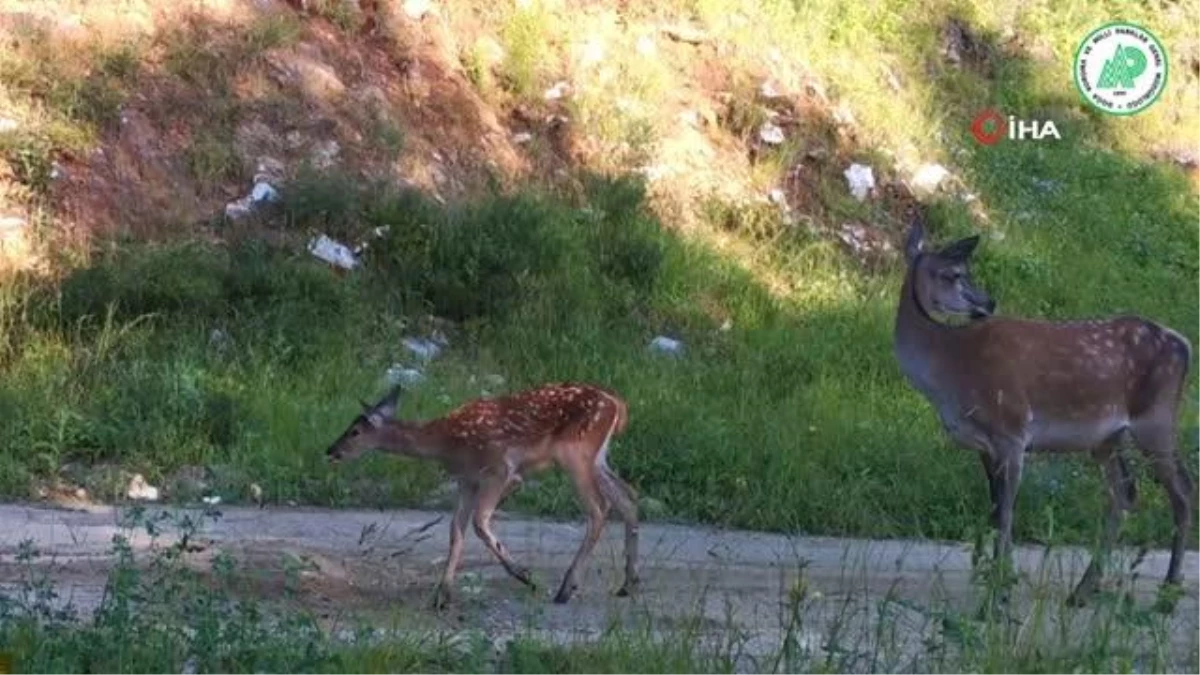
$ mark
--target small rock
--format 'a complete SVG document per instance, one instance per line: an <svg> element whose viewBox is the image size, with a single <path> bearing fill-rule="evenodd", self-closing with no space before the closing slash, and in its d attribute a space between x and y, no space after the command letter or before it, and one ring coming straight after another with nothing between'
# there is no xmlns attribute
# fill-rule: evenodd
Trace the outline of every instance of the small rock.
<svg viewBox="0 0 1200 675"><path fill-rule="evenodd" d="M875 182L872 169L864 165L853 163L844 172L851 194L860 202L866 199L868 195L875 187Z"/></svg>
<svg viewBox="0 0 1200 675"><path fill-rule="evenodd" d="M601 63L606 60L606 49L604 41L600 37L593 36L585 42L582 48L579 60L580 65L585 67Z"/></svg>
<svg viewBox="0 0 1200 675"><path fill-rule="evenodd" d="M808 80L805 84L805 90L807 94L820 102L827 102L828 99L826 91L823 85L819 82L815 80Z"/></svg>
<svg viewBox="0 0 1200 675"><path fill-rule="evenodd" d="M855 117L850 109L845 105L841 103L834 111L832 115L833 118L836 123L841 126L853 126L857 123Z"/></svg>
<svg viewBox="0 0 1200 675"><path fill-rule="evenodd" d="M227 219L235 221L243 219L247 217L254 211L249 198L243 198L229 203L225 206L225 215Z"/></svg>
<svg viewBox="0 0 1200 675"><path fill-rule="evenodd" d="M423 361L428 361L434 359L440 352L443 347L431 339L421 338L407 337L402 340L402 344L414 355Z"/></svg>
<svg viewBox="0 0 1200 675"><path fill-rule="evenodd" d="M892 250L892 245L878 230L859 223L849 223L843 225L838 236L850 249L855 255L873 254Z"/></svg>
<svg viewBox="0 0 1200 675"><path fill-rule="evenodd" d="M676 25L662 28L662 32L674 41L695 45L701 44L708 41L709 37L705 32L695 27L684 25Z"/></svg>
<svg viewBox="0 0 1200 675"><path fill-rule="evenodd" d="M75 489L74 494L75 498L82 500L87 500L87 492L85 488L80 487Z"/></svg>
<svg viewBox="0 0 1200 675"><path fill-rule="evenodd" d="M773 81L768 79L761 84L759 88L759 93L762 98L768 100L773 100L781 97L782 95Z"/></svg>
<svg viewBox="0 0 1200 675"><path fill-rule="evenodd" d="M545 100L559 100L570 94L570 85L565 81L560 81L545 91L543 96Z"/></svg>
<svg viewBox="0 0 1200 675"><path fill-rule="evenodd" d="M404 367L398 364L395 364L386 370L386 379L390 385L403 385L407 386L419 384L425 380L425 375L419 369Z"/></svg>
<svg viewBox="0 0 1200 675"><path fill-rule="evenodd" d="M419 20L432 11L433 7L431 0L405 0L402 6L404 13L410 18L414 20Z"/></svg>
<svg viewBox="0 0 1200 675"><path fill-rule="evenodd" d="M18 216L4 216L0 218L0 236L4 236L9 233L14 233L18 231L23 230L27 227L28 223L24 217Z"/></svg>
<svg viewBox="0 0 1200 675"><path fill-rule="evenodd" d="M765 121L759 129L759 137L762 142L771 145L781 145L786 139L783 131L780 127L769 121Z"/></svg>
<svg viewBox="0 0 1200 675"><path fill-rule="evenodd" d="M919 168L914 174L912 181L912 186L915 191L926 195L930 195L936 192L943 182L950 174L948 170L943 166L939 164L925 164Z"/></svg>
<svg viewBox="0 0 1200 675"><path fill-rule="evenodd" d="M0 133L5 133L15 131L21 126L16 120L8 117L0 117Z"/></svg>
<svg viewBox="0 0 1200 675"><path fill-rule="evenodd" d="M671 174L671 170L669 166L663 165L652 165L648 166L638 167L635 171L645 177L648 182L654 182L659 180L666 176Z"/></svg>
<svg viewBox="0 0 1200 675"><path fill-rule="evenodd" d="M344 269L353 269L359 266L360 262L350 249L344 245L323 234L309 242L308 249L314 256L324 261Z"/></svg>
<svg viewBox="0 0 1200 675"><path fill-rule="evenodd" d="M127 497L132 500L143 501L157 501L159 498L159 491L157 487L149 485L141 474L135 474L131 479L127 489Z"/></svg>
<svg viewBox="0 0 1200 675"><path fill-rule="evenodd" d="M700 128L704 126L705 120L699 111L693 110L685 110L679 114L680 120L685 124L696 128Z"/></svg>
<svg viewBox="0 0 1200 675"><path fill-rule="evenodd" d="M684 346L682 342L665 336L657 336L649 343L648 347L650 351L677 357L682 356L684 350Z"/></svg>
<svg viewBox="0 0 1200 675"><path fill-rule="evenodd" d="M257 159L254 178L254 182L282 183L286 177L286 173L284 165L281 161L269 156L262 156Z"/></svg>
<svg viewBox="0 0 1200 675"><path fill-rule="evenodd" d="M888 85L893 91L898 92L902 90L902 84L896 75L889 69L886 77Z"/></svg>
<svg viewBox="0 0 1200 675"><path fill-rule="evenodd" d="M1200 163L1195 152L1187 150L1177 150L1166 154L1169 160L1184 168L1196 168Z"/></svg>
<svg viewBox="0 0 1200 675"><path fill-rule="evenodd" d="M275 188L268 183L264 182L259 182L254 185L250 195L250 199L252 203L273 202L279 200L279 195Z"/></svg>
<svg viewBox="0 0 1200 675"><path fill-rule="evenodd" d="M526 132L518 132L512 135L512 141L517 144L524 144L530 142L533 138L532 133Z"/></svg>
<svg viewBox="0 0 1200 675"><path fill-rule="evenodd" d="M770 202L785 209L785 210L789 208L788 202L786 197L786 193L780 188L773 188L768 194L768 198Z"/></svg>
<svg viewBox="0 0 1200 675"><path fill-rule="evenodd" d="M312 162L315 167L319 169L327 169L333 166L336 162L340 154L340 145L335 139L328 139L317 144L312 153Z"/></svg>

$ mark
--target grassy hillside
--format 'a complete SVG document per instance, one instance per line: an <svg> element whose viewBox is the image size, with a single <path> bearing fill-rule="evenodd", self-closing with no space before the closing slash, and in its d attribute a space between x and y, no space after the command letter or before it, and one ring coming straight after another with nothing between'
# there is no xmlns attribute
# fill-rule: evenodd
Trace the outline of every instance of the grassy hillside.
<svg viewBox="0 0 1200 675"><path fill-rule="evenodd" d="M476 16L469 4L446 3L418 22L394 6L362 43L364 80L408 60L408 97L426 96L420 110L386 89L375 117L355 118L352 98L327 100L257 81L285 54L312 54L305 46L357 50L363 18L333 2L311 17L281 6L268 15L154 24L125 43L110 33L87 64L47 58L54 37L21 38L6 54L0 80L21 124L5 136L14 203L38 213L41 271L9 276L0 289L0 492L14 499L84 485L96 499L120 498L132 470L181 499L194 498L201 482L227 499L247 499L256 484L272 503L419 505L440 481L432 466L380 457L332 470L321 453L356 412L356 399L380 394L386 368L412 359L399 340L442 327L451 345L404 402L403 415L436 416L472 397L559 379L589 379L617 388L631 403L631 424L614 449L613 465L649 499L652 515L735 526L815 533L969 538L985 527L986 491L977 460L946 441L930 408L900 378L889 345L900 267L895 254L913 198L903 184L923 162L942 162L955 177L924 201L937 238L983 232L976 277L1008 314L1064 318L1136 312L1198 338L1197 186L1171 157L1195 150L1197 135L1196 2L1159 9L1115 3L801 3L713 1L638 11L527 2ZM1152 110L1131 119L1107 118L1083 108L1068 77L1075 46L1087 31L1115 15L1141 22L1161 36L1174 59L1170 89ZM255 172L244 151L247 121L277 120L280 137L316 112L326 116L343 145L342 164L320 168L289 161L282 207L247 226L202 223ZM1079 458L1032 461L1018 503L1017 536L1028 541L1089 541L1098 530L1104 499L1096 468ZM124 175L87 154L95 146L126 153L130 109L148 116L164 168L138 177L178 196L166 201L144 192L96 203L82 178ZM1021 118L1054 119L1063 140L979 146L968 135L970 119L990 105ZM314 230L354 241L383 224L390 229L367 249L364 269L337 277L297 245ZM1128 540L1164 543L1171 527L1160 489L1148 487L1125 531ZM515 509L564 515L576 513L568 481L552 475L514 498ZM863 203L849 195L842 173L852 161L873 166L880 190ZM1189 383L1180 450L1197 466L1196 376ZM849 224L892 244L892 251L864 257L841 243ZM647 353L647 341L662 333L687 344L681 360ZM762 123L774 119L787 133L778 147L757 141ZM91 232L84 203L117 220ZM429 40L458 64L438 73ZM665 35L685 23L703 35L682 42ZM346 57L325 66L352 87ZM572 85L564 101L542 94L560 80ZM122 207L137 204L137 228L121 226ZM185 130L172 137L166 111L177 111ZM779 186L789 214L765 196ZM784 95L763 96L766 79Z"/></svg>

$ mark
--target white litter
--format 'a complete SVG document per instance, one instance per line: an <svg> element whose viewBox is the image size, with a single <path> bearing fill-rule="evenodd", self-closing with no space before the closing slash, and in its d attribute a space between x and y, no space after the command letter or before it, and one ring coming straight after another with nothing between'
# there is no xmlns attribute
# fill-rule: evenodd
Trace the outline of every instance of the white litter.
<svg viewBox="0 0 1200 675"><path fill-rule="evenodd" d="M323 234L309 242L308 250L316 257L326 262L345 269L353 269L359 266L360 262L351 250L344 245Z"/></svg>
<svg viewBox="0 0 1200 675"><path fill-rule="evenodd" d="M855 163L850 165L844 172L851 194L859 201L865 200L869 193L875 186L875 182L872 169L867 166Z"/></svg>

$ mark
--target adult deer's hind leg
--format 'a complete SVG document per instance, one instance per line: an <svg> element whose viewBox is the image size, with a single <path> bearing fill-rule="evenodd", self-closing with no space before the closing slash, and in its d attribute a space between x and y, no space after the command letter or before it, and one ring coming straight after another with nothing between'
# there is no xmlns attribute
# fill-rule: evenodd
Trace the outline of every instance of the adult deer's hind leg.
<svg viewBox="0 0 1200 675"><path fill-rule="evenodd" d="M1118 432L1104 442L1094 455L1101 465L1109 495L1109 501L1105 525L1099 549L1094 555L1082 578L1068 598L1068 604L1081 607L1094 595L1103 577L1110 553L1115 544L1124 515L1133 505L1136 498L1136 488L1134 479L1127 462L1121 453L1121 440L1124 432Z"/></svg>
<svg viewBox="0 0 1200 675"><path fill-rule="evenodd" d="M1182 573L1181 567L1186 541L1186 536L1190 529L1191 519L1190 501L1193 489L1192 479L1176 451L1174 416L1162 414L1157 418L1136 420L1131 426L1134 438L1152 466L1155 477L1167 492L1175 524L1175 532L1172 544L1171 556L1164 584L1175 585L1180 584Z"/></svg>

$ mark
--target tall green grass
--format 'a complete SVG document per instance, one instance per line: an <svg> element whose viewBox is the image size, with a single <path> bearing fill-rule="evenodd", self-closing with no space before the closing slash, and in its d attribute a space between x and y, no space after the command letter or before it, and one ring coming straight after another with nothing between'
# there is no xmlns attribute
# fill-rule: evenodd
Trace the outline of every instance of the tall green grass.
<svg viewBox="0 0 1200 675"><path fill-rule="evenodd" d="M9 329L0 393L5 432L0 438L1 489L10 496L27 495L31 482L60 474L94 476L90 489L101 497L120 496L119 473L74 471L80 465L118 465L171 488L174 472L189 464L208 467L214 487L227 499L246 498L253 482L272 500L341 505L417 505L440 481L436 467L382 456L335 470L325 465L322 450L355 414L358 399L382 392L384 371L393 363L415 365L400 338L421 333L426 314L454 320L451 347L403 402L402 415L430 418L483 393L485 376L501 374L508 390L569 378L613 386L629 400L632 423L614 447L614 465L645 495L662 502L669 516L733 526L816 533L968 539L984 522L986 495L975 459L948 444L923 400L904 384L891 357L891 324L898 267L876 277L804 236L779 242L778 270L803 265L798 283L835 281L838 291L782 299L764 290L747 271L695 241L671 234L646 210L642 185L631 179L589 178L580 198L530 191L444 208L414 192L296 189L289 207L298 226L340 222L346 235L387 224L388 234L368 247L364 270L340 278L306 256L258 243L125 246L101 253L55 287L10 288L3 315ZM1072 229L1087 207L1044 217L1039 226L1013 227L1011 237L986 242L980 253L980 280L1007 306L1050 315L1132 308L1186 331L1195 324L1196 302L1180 303L1167 280L1188 278L1186 255L1169 253L1196 242L1180 200L1147 169L1102 158L1109 171L1143 172L1142 197L1164 203L1137 233L1097 223L1086 237L1053 239L1044 228ZM1058 459L1032 463L1019 500L1018 535L1032 540L1089 541L1096 531L1105 502L1097 473L1087 462ZM513 500L521 510L563 515L575 514L574 493L564 476L551 475ZM1125 528L1132 541L1164 542L1171 526L1159 490L1146 489L1143 508ZM1094 244L1140 236L1152 247L1140 263L1108 274ZM674 335L687 345L681 360L650 353L645 346L657 334ZM963 215L950 206L933 215L940 233L964 232ZM1195 412L1188 412L1184 451L1195 459Z"/></svg>

